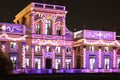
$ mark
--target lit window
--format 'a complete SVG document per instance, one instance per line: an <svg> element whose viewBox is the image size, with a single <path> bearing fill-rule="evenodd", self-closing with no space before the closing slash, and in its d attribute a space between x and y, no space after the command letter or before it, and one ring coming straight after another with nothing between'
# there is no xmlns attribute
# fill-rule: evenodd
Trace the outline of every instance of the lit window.
<svg viewBox="0 0 120 80"><path fill-rule="evenodd" d="M46 22L46 28L45 26L46 30L45 28L45 34L47 35L51 35L52 33L52 21L49 19L47 19Z"/></svg>
<svg viewBox="0 0 120 80"><path fill-rule="evenodd" d="M107 52L109 51L109 47L104 47L104 51Z"/></svg>
<svg viewBox="0 0 120 80"><path fill-rule="evenodd" d="M41 46L37 45L35 47L35 52L40 52L40 47Z"/></svg>
<svg viewBox="0 0 120 80"><path fill-rule="evenodd" d="M52 50L53 49L49 46L46 46L46 50L47 52L51 52Z"/></svg>
<svg viewBox="0 0 120 80"><path fill-rule="evenodd" d="M90 58L90 69L94 69L95 63L95 58Z"/></svg>
<svg viewBox="0 0 120 80"><path fill-rule="evenodd" d="M60 52L61 48L60 50L60 47L56 47L56 52Z"/></svg>
<svg viewBox="0 0 120 80"><path fill-rule="evenodd" d="M118 70L119 68L120 70L120 59L117 59Z"/></svg>
<svg viewBox="0 0 120 80"><path fill-rule="evenodd" d="M36 34L40 34L40 25L36 25Z"/></svg>
<svg viewBox="0 0 120 80"><path fill-rule="evenodd" d="M11 42L10 46L12 49L16 49L17 45L16 42Z"/></svg>
<svg viewBox="0 0 120 80"><path fill-rule="evenodd" d="M61 67L61 60L60 59L56 59L55 64L55 69L60 69Z"/></svg>
<svg viewBox="0 0 120 80"><path fill-rule="evenodd" d="M88 49L92 52L94 52L94 46L90 46L90 49Z"/></svg>
<svg viewBox="0 0 120 80"><path fill-rule="evenodd" d="M71 52L71 48L66 48L66 52L68 53Z"/></svg>
<svg viewBox="0 0 120 80"><path fill-rule="evenodd" d="M28 51L29 50L29 46L27 45L26 44L25 50Z"/></svg>
<svg viewBox="0 0 120 80"><path fill-rule="evenodd" d="M70 69L71 59L66 59L66 69Z"/></svg>
<svg viewBox="0 0 120 80"><path fill-rule="evenodd" d="M61 28L59 27L57 27L56 32L59 37L61 34Z"/></svg>
<svg viewBox="0 0 120 80"><path fill-rule="evenodd" d="M26 68L30 67L29 66L29 58L26 58Z"/></svg>
<svg viewBox="0 0 120 80"><path fill-rule="evenodd" d="M104 65L105 69L109 69L109 58L105 58Z"/></svg>
<svg viewBox="0 0 120 80"><path fill-rule="evenodd" d="M17 57L15 56L10 56L10 60L11 60L13 65L13 69L16 69L17 64L16 63Z"/></svg>
<svg viewBox="0 0 120 80"><path fill-rule="evenodd" d="M35 58L35 68L37 69L41 69L41 59L37 58Z"/></svg>

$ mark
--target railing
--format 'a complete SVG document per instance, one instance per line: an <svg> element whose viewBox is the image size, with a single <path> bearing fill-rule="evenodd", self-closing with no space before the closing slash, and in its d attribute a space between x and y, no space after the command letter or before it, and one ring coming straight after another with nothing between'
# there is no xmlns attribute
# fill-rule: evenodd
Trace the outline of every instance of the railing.
<svg viewBox="0 0 120 80"><path fill-rule="evenodd" d="M66 10L65 6L54 5L48 4L38 3L34 3L34 7L43 8L48 9L61 10L65 11Z"/></svg>

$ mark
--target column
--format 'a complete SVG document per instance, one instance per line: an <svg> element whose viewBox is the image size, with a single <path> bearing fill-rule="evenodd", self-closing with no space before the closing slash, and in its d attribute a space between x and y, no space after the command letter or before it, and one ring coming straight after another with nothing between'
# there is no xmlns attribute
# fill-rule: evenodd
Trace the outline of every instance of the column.
<svg viewBox="0 0 120 80"><path fill-rule="evenodd" d="M83 67L85 70L86 66L86 47L87 46L83 45Z"/></svg>
<svg viewBox="0 0 120 80"><path fill-rule="evenodd" d="M101 61L102 56L101 58L102 52L102 46L97 47L99 48L98 55L98 68L101 69L102 63L101 65L102 59Z"/></svg>
<svg viewBox="0 0 120 80"><path fill-rule="evenodd" d="M73 68L75 68L75 47L73 47Z"/></svg>
<svg viewBox="0 0 120 80"><path fill-rule="evenodd" d="M52 35L55 35L56 33L56 28L55 23L55 19L53 19L52 31Z"/></svg>
<svg viewBox="0 0 120 80"><path fill-rule="evenodd" d="M62 46L62 68L65 68L65 48L66 50L65 46Z"/></svg>
<svg viewBox="0 0 120 80"><path fill-rule="evenodd" d="M116 61L116 47L113 47L113 67L114 69L117 68Z"/></svg>
<svg viewBox="0 0 120 80"><path fill-rule="evenodd" d="M42 47L42 67L44 70L45 66L45 45L40 46Z"/></svg>
<svg viewBox="0 0 120 80"><path fill-rule="evenodd" d="M33 11L30 15L31 17L31 23L32 33L35 33L34 29L35 31L34 26L34 13Z"/></svg>
<svg viewBox="0 0 120 80"><path fill-rule="evenodd" d="M43 18L43 22L42 23L44 27L42 27L43 32L42 30L42 32L43 36L46 32L46 22Z"/></svg>
<svg viewBox="0 0 120 80"><path fill-rule="evenodd" d="M5 52L6 44L6 42L5 41L1 41L2 46L1 47L2 52Z"/></svg>
<svg viewBox="0 0 120 80"><path fill-rule="evenodd" d="M52 68L55 69L55 48L57 47L53 46L52 45L52 50L53 54L52 59Z"/></svg>
<svg viewBox="0 0 120 80"><path fill-rule="evenodd" d="M25 47L26 47L26 43L24 42L22 42L22 68L26 68L26 63L25 65L26 61L25 54L26 54Z"/></svg>
<svg viewBox="0 0 120 80"><path fill-rule="evenodd" d="M32 45L31 48L31 68L34 68L34 47L36 46Z"/></svg>

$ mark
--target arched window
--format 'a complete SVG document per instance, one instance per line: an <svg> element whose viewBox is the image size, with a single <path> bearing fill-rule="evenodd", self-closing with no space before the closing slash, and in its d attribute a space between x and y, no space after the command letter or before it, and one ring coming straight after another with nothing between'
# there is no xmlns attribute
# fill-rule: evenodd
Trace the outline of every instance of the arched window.
<svg viewBox="0 0 120 80"><path fill-rule="evenodd" d="M46 30L45 28L45 34L48 35L52 35L52 20L51 19L47 19L46 22L46 27L45 25Z"/></svg>

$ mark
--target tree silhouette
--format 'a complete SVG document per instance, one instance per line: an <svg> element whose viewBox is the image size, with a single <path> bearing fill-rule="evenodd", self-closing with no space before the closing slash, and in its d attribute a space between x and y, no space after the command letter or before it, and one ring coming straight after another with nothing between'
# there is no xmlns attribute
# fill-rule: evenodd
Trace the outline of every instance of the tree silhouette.
<svg viewBox="0 0 120 80"><path fill-rule="evenodd" d="M5 53L0 50L0 74L4 75L5 74L12 74L13 67L12 62L9 58L9 56Z"/></svg>

